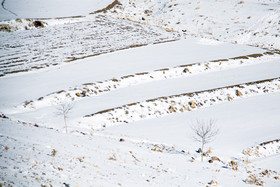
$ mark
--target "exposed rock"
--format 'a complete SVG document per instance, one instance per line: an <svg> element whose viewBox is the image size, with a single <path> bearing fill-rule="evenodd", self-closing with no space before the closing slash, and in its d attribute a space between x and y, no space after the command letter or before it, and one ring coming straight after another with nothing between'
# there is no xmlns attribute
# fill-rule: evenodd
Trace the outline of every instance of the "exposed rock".
<svg viewBox="0 0 280 187"><path fill-rule="evenodd" d="M175 112L176 112L176 109L172 104L169 108L169 112L172 112L170 113Z"/></svg>
<svg viewBox="0 0 280 187"><path fill-rule="evenodd" d="M123 142L126 141L122 138L121 137L119 141L121 142Z"/></svg>
<svg viewBox="0 0 280 187"><path fill-rule="evenodd" d="M115 82L119 82L119 80L115 78L113 78L112 81Z"/></svg>
<svg viewBox="0 0 280 187"><path fill-rule="evenodd" d="M217 185L219 183L216 181L212 180L207 184L213 185Z"/></svg>
<svg viewBox="0 0 280 187"><path fill-rule="evenodd" d="M22 20L19 18L18 17L15 21L19 23L22 23Z"/></svg>
<svg viewBox="0 0 280 187"><path fill-rule="evenodd" d="M238 96L242 96L243 95L241 91L237 90L236 91L236 95Z"/></svg>
<svg viewBox="0 0 280 187"><path fill-rule="evenodd" d="M200 153L202 153L202 149L200 148L195 152Z"/></svg>
<svg viewBox="0 0 280 187"><path fill-rule="evenodd" d="M232 101L233 99L230 94L229 96L228 94L227 99L228 97L228 101Z"/></svg>
<svg viewBox="0 0 280 187"><path fill-rule="evenodd" d="M44 23L42 21L36 20L38 21L34 21L33 24L36 28L40 28L44 27Z"/></svg>
<svg viewBox="0 0 280 187"><path fill-rule="evenodd" d="M12 28L7 24L0 24L0 31L9 32L13 31L12 30Z"/></svg>
<svg viewBox="0 0 280 187"><path fill-rule="evenodd" d="M183 71L183 73L186 73L191 71L187 68L186 67Z"/></svg>
<svg viewBox="0 0 280 187"><path fill-rule="evenodd" d="M191 101L190 100L189 104L191 108L195 108L196 106L195 102Z"/></svg>
<svg viewBox="0 0 280 187"><path fill-rule="evenodd" d="M144 13L148 16L150 16L152 12L151 10L145 10Z"/></svg>
<svg viewBox="0 0 280 187"><path fill-rule="evenodd" d="M231 161L229 164L232 168L232 169L237 171L238 170L238 166L236 162L235 161Z"/></svg>
<svg viewBox="0 0 280 187"><path fill-rule="evenodd" d="M212 159L209 160L209 163L213 163L215 161L220 161L220 159L218 157L214 156L210 158Z"/></svg>

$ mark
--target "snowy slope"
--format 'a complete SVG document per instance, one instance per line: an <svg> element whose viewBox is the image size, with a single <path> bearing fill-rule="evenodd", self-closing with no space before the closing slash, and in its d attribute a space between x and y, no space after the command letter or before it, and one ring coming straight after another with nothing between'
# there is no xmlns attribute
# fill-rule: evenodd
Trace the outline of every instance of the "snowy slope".
<svg viewBox="0 0 280 187"><path fill-rule="evenodd" d="M1 7L0 12L0 21L13 19L20 18L46 18L63 17L74 16L87 15L88 13L96 11L102 9L108 5L113 1L111 0L78 0L80 1L74 0L18 0L4 0L4 7L8 10L6 10Z"/></svg>
<svg viewBox="0 0 280 187"><path fill-rule="evenodd" d="M211 0L207 1L164 0L74 1L47 1L23 0L19 2L12 0L6 0L0 12L0 20L10 19L0 23L0 96L0 186L183 186L243 186L256 185L276 187L280 185L280 170L279 166L280 152L279 126L280 76L279 29L279 1L273 0L256 1L252 0L238 1ZM192 127L197 126L197 120L207 120L214 119L219 130L213 141L206 145L204 161L197 151L201 145L194 141ZM65 119L58 112L58 107L64 102L74 106ZM106 11L98 11L113 2ZM43 27L34 25L43 23ZM14 12L17 16L6 10Z"/></svg>
<svg viewBox="0 0 280 187"><path fill-rule="evenodd" d="M209 38L236 43L246 44L274 49L280 49L280 38L279 34L280 30L280 26L279 22L280 16L280 2L277 0L246 0L242 1L238 0L233 0L229 1L225 0L202 0L198 1L186 0L136 0L134 1L120 0L122 7L111 11L111 15L139 22L159 26L171 30L177 31L181 33L185 33L204 38Z"/></svg>
<svg viewBox="0 0 280 187"><path fill-rule="evenodd" d="M76 86L90 82L94 82L112 79L137 73L145 72L165 68L171 68L180 65L189 64L213 60L227 58L242 56L244 55L264 52L264 50L252 47L241 45L235 45L224 43L217 43L217 45L213 45L205 43L201 44L200 40L192 37L186 37L188 38L176 42L159 44L160 45L150 45L146 47L132 49L79 60L57 68L43 69L36 72L29 72L20 75L16 74L6 77L0 79L1 94L5 99L1 99L1 104L6 108L13 106L18 105L26 100L35 100L48 94L65 89L66 90L70 87ZM216 52L219 51L223 51L222 54ZM26 91L30 89L30 93Z"/></svg>
<svg viewBox="0 0 280 187"><path fill-rule="evenodd" d="M240 152L244 148L249 147L265 140L278 137L279 128L275 128L279 122L278 115L279 111L278 104L274 101L279 99L279 93L235 102L213 107L192 113L175 115L167 118L160 118L107 129L103 132L94 133L93 136L87 136L75 134L62 134L53 130L15 124L1 120L0 126L1 150L3 157L1 161L1 179L8 183L22 186L53 185L62 185L62 183L81 186L113 186L117 185L128 186L168 186L178 185L205 186L213 180L222 186L248 186L243 182L251 173L257 176L267 186L278 186L279 182L273 177L279 177L279 172L271 172L266 176L262 176L262 172L266 172L267 166L278 160L261 160L270 163L264 166L254 164L254 160L250 159L251 164L243 162L243 157ZM190 134L190 125L195 119L212 117L217 119L221 132L211 145L212 151L211 156L218 156L222 161L211 164L207 162L211 157L206 157L205 162L200 162L199 154L194 151L199 145L192 141ZM232 160L238 163L238 171L232 170L228 163ZM263 123L269 124L264 132ZM251 110L250 116L246 111ZM266 108L267 112L263 112L263 108ZM243 128L245 123L248 128ZM118 141L122 138L122 142Z"/></svg>

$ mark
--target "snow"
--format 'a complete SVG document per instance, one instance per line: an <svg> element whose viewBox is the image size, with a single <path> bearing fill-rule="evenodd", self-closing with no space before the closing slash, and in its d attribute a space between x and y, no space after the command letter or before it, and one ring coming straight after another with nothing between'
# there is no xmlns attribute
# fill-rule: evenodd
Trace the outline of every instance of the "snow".
<svg viewBox="0 0 280 187"><path fill-rule="evenodd" d="M279 2L275 0L243 1L203 0L199 1L181 0L137 0L131 1L119 0L120 4L107 11L89 14L106 7L114 1L62 1L6 0L0 12L0 96L0 186L187 186L246 186L251 185L280 186L280 175L279 160L280 146L279 135L280 91L279 14ZM197 126L197 120L209 121L214 120L219 130L213 141L205 145L204 161L197 151L201 145L193 139L192 127ZM64 102L74 105L64 122L63 116L57 114L57 107ZM35 21L41 21L45 27L35 27Z"/></svg>
<svg viewBox="0 0 280 187"><path fill-rule="evenodd" d="M244 1L236 0L229 1L205 0L196 1L188 0L138 0L132 1L120 0L121 8L118 7L111 11L112 16L136 21L146 23L144 24L157 25L172 30L204 38L213 39L235 43L247 44L257 46L274 49L280 49L279 42L280 39L279 34L280 29L279 26L280 11L279 6L280 5L278 0L264 1L248 0Z"/></svg>
<svg viewBox="0 0 280 187"><path fill-rule="evenodd" d="M210 145L217 155L224 155L230 157L238 157L244 148L259 144L269 139L273 140L279 137L279 116L279 103L277 102L280 98L280 94L277 93L254 97L216 105L186 113L181 113L159 118L138 121L126 125L116 126L104 129L101 133L125 137L123 138L129 137L132 139L145 139L146 141L159 142L167 144L192 147L192 149L196 149L200 145L194 142L191 135L192 133L191 126L199 119L214 119L220 130L219 134ZM267 125L263 129L263 124ZM251 111L249 113L245 111Z"/></svg>
<svg viewBox="0 0 280 187"><path fill-rule="evenodd" d="M75 16L86 15L89 13L102 9L112 2L112 0L78 0L80 1L72 0L27 0L6 0L4 4L5 8L13 12L13 14L6 10L1 7L0 12L0 21L18 18L47 18L64 17Z"/></svg>
<svg viewBox="0 0 280 187"><path fill-rule="evenodd" d="M180 65L232 57L241 56L247 54L251 54L263 52L264 50L256 48L241 45L241 46L230 44L222 43L216 46L208 45L203 45L197 44L197 38L189 37L179 41L157 45L150 45L146 47L142 47L103 55L75 61L74 62L58 68L52 68L20 75L11 75L11 77L5 77L1 78L0 85L1 89L0 92L3 97L5 97L2 102L6 107L18 105L26 100L35 100L42 96L74 86L80 85L85 83L106 80L118 77L129 75L136 73L149 71L163 68L174 67ZM36 90L36 92L26 92L26 90ZM222 54L216 53L216 51L220 51L223 50ZM5 91L9 89L9 93Z"/></svg>

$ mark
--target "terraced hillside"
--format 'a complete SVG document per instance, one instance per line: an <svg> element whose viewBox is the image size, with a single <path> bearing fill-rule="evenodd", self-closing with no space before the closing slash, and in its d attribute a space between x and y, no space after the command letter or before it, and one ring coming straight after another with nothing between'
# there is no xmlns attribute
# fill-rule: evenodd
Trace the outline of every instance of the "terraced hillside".
<svg viewBox="0 0 280 187"><path fill-rule="evenodd" d="M3 30L0 34L0 96L0 186L177 186L246 186L250 185L271 186L280 186L279 152L280 70L280 56L277 32L280 26L276 24L280 4L275 1L196 1L142 1L120 0L110 2L104 7L82 16L72 15L64 18L30 19L21 18L1 22ZM206 144L203 162L198 150L201 145L193 139L193 129L201 122L214 121L219 131L211 143ZM69 106L64 117L60 109ZM33 23L43 23L39 28ZM96 1L94 5L98 7L100 1ZM268 19L259 19L268 15ZM217 12L212 10L218 6Z"/></svg>

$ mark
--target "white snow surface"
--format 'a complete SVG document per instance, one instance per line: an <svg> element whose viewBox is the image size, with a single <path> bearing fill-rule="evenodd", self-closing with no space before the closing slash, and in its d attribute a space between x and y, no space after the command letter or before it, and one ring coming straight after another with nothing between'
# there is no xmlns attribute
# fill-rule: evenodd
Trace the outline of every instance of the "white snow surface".
<svg viewBox="0 0 280 187"><path fill-rule="evenodd" d="M235 43L247 44L262 47L275 49L280 49L280 39L279 35L280 29L280 4L279 0L229 0L201 0L199 1L187 0L119 0L123 7L110 11L113 16L153 25L157 25L168 29L197 36L204 38L208 38Z"/></svg>
<svg viewBox="0 0 280 187"><path fill-rule="evenodd" d="M87 14L104 8L108 5L114 1L110 0L78 0L80 1L74 0L5 0L4 7L10 11L5 10L2 6L0 9L0 21L13 19L20 18L48 18L63 17L74 16L87 15ZM8 12L12 11L13 13Z"/></svg>
<svg viewBox="0 0 280 187"><path fill-rule="evenodd" d="M230 1L218 0L202 1L180 0L118 0L121 4L106 12L95 14L89 13L103 8L114 1L73 1L6 0L0 12L0 20L1 29L14 28L7 32L0 32L0 136L0 186L176 186L247 186L251 184L273 187L280 186L279 156L280 152L280 72L279 33L279 0L234 0ZM206 144L204 161L197 151L201 144L193 139L193 127L197 125L197 120L209 121L214 120L219 132L210 143ZM57 109L61 102L73 103L73 108L66 118L68 134L63 116L57 114ZM44 27L36 28L32 22L36 20L43 21ZM28 17L49 19L23 19ZM17 16L6 10L14 12Z"/></svg>

